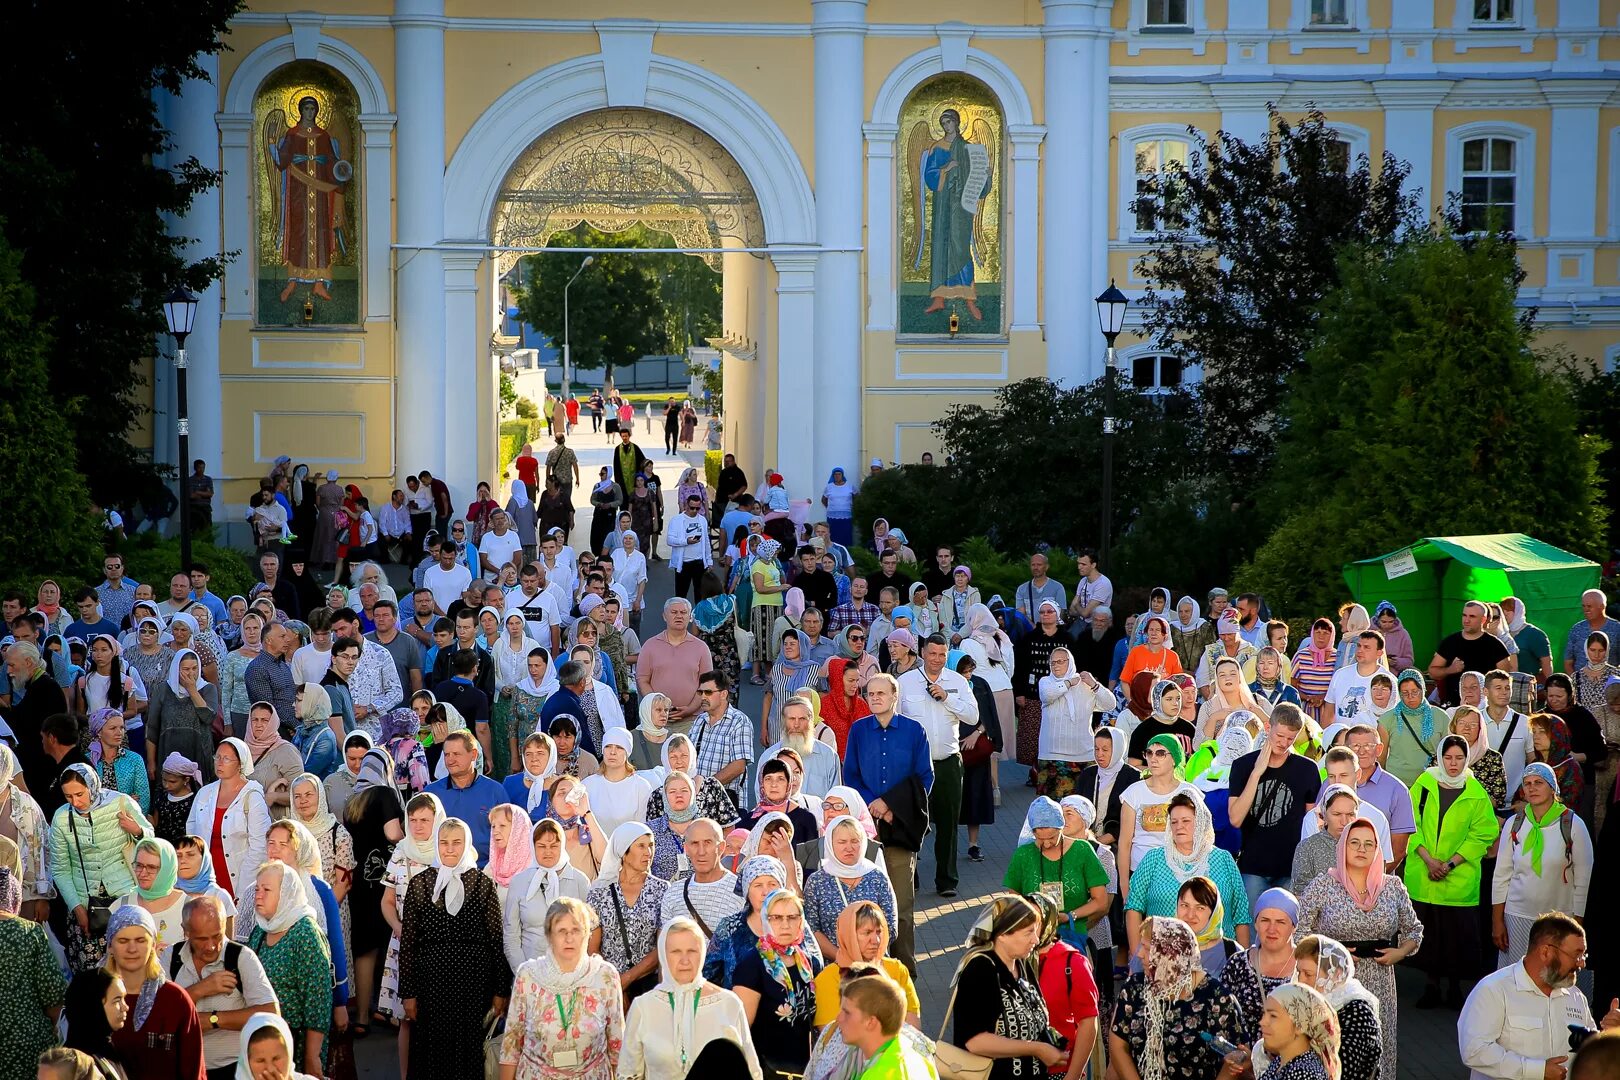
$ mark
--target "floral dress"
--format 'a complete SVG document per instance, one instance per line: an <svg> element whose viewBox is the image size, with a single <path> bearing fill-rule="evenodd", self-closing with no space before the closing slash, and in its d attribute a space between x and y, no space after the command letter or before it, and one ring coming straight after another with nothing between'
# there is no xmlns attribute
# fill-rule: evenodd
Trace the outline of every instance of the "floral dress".
<svg viewBox="0 0 1620 1080"><path fill-rule="evenodd" d="M509 721L512 732L521 751L529 735L533 734L538 728L542 710L548 695L532 695L524 692L520 686L514 686L510 699L510 716Z"/></svg>
<svg viewBox="0 0 1620 1080"><path fill-rule="evenodd" d="M873 870L862 877L852 890L839 880L818 869L805 881L804 894L806 927L832 941L836 941L838 917L847 905L860 900L870 900L878 904L883 913L891 936L898 933L895 894L887 876L880 870Z"/></svg>
<svg viewBox="0 0 1620 1080"><path fill-rule="evenodd" d="M1251 946L1232 955L1220 975L1220 981L1239 1003L1248 1032L1245 1042L1251 1044L1260 1038L1259 1020L1263 1011L1265 998L1278 987L1291 981L1293 973L1291 961L1289 975L1274 978L1263 974L1257 966L1258 948Z"/></svg>
<svg viewBox="0 0 1620 1080"><path fill-rule="evenodd" d="M1248 1041L1248 1026L1237 1000L1218 979L1207 977L1192 990L1189 999L1171 1003L1163 1026L1165 1077L1180 1080L1191 1080L1214 1076L1221 1067L1221 1057L1202 1040L1199 1033L1207 1031L1238 1045ZM1135 1058L1140 1056L1148 1040L1147 987L1142 974L1128 976L1120 991L1113 1018L1112 1033L1126 1042Z"/></svg>
<svg viewBox="0 0 1620 1080"><path fill-rule="evenodd" d="M397 1019L404 1019L403 1003L398 992L399 978L400 938L395 933L389 942L379 992L379 1010ZM396 916L403 922L405 898L410 882L423 871L429 869L429 864L417 862L397 848L387 866L383 885L394 889Z"/></svg>
<svg viewBox="0 0 1620 1080"><path fill-rule="evenodd" d="M613 1080L624 1036L624 1015L618 976L610 964L597 964L577 985L566 990L548 986L541 981L542 961L533 959L522 966L516 976L500 1052L502 1065L516 1065L515 1080ZM579 1059L572 1067L553 1064L559 1050L572 1051ZM567 1011L568 1023L563 1024L562 1011ZM591 963L588 956L580 962Z"/></svg>
<svg viewBox="0 0 1620 1080"><path fill-rule="evenodd" d="M699 817L706 817L714 821L724 829L728 829L740 820L740 813L723 787L711 779L703 778L698 793L696 802ZM665 814L663 789L659 787L653 791L647 800L645 818L649 823Z"/></svg>
<svg viewBox="0 0 1620 1080"><path fill-rule="evenodd" d="M313 918L306 915L295 923L275 945L268 945L263 927L254 927L247 944L257 955L280 1004L280 1014L291 1029L295 1047L303 1047L306 1032L319 1031L322 1035L322 1060L325 1064L330 1041L327 1037L333 1013L333 972L329 949Z"/></svg>
<svg viewBox="0 0 1620 1080"><path fill-rule="evenodd" d="M618 883L594 887L587 893L586 902L601 918L601 957L621 973L628 970L650 953L656 951L661 918L661 904L669 883L658 878L648 876L634 904L627 903ZM628 939L629 951L624 945Z"/></svg>
<svg viewBox="0 0 1620 1080"><path fill-rule="evenodd" d="M728 615L723 623L713 631L706 631L694 624L690 627L689 632L708 647L711 654L713 670L725 673L731 686L736 686L740 678L741 662L736 642L735 625L732 617Z"/></svg>
<svg viewBox="0 0 1620 1080"><path fill-rule="evenodd" d="M1330 874L1321 874L1300 894L1300 918L1295 931L1295 941L1314 932L1344 943L1396 939L1402 944L1422 942L1423 933L1403 881L1387 875L1372 910L1363 913L1342 885ZM1382 1076L1397 1077L1397 1025L1398 1003L1394 967L1377 963L1374 959L1355 956L1355 975L1379 999L1382 1042Z"/></svg>

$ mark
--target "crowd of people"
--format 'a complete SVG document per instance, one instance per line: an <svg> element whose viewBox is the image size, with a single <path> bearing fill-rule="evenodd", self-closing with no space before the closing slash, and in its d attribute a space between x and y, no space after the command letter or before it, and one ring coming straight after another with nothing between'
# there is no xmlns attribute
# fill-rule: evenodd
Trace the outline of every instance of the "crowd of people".
<svg viewBox="0 0 1620 1080"><path fill-rule="evenodd" d="M503 507L482 484L466 517L451 516L449 490L424 472L385 529L386 553L336 526L365 497L281 459L263 487L287 518L256 554L260 579L247 596L216 597L200 564L172 576L161 600L110 552L100 584L6 595L0 742L0 956L13 991L0 997L0 1078L350 1076L363 1039L395 1038L401 1078L496 1076L509 1080L675 1077L719 1067L772 1077L1394 1080L1402 1007L1456 1011L1459 1060L1476 1078L1609 1078L1619 1071L1620 938L1585 912L1589 896L1620 880L1620 814L1610 813L1620 742L1620 672L1607 658L1618 624L1595 589L1558 655L1519 599L1469 600L1422 670L1394 604L1346 604L1296 644L1259 595L1149 593L1143 612L1116 618L1116 590L1090 550L1066 583L1039 552L1012 596L984 595L950 546L921 547L880 517L856 547L850 477L835 469L811 522L774 471L755 492L729 455L716 487L688 469L665 500L650 462L623 426L600 483L656 502L654 518L613 510L587 543L573 528L571 490L579 475L565 412L546 462L522 450ZM919 894L952 900L1009 790L1033 787L1020 835L959 956L944 1013L926 1017L916 984ZM546 528L528 499L543 471L553 497L568 473L570 513ZM666 558L675 583L656 631L645 615L651 563ZM1395 970L1418 970L1426 989L1403 1001ZM402 563L400 595L372 554ZM753 716L741 707L745 679L763 695Z"/></svg>

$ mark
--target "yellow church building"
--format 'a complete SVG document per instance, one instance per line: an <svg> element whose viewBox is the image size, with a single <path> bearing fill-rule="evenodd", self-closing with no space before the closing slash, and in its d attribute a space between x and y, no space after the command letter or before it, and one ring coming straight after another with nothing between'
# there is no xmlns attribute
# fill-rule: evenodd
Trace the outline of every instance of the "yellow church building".
<svg viewBox="0 0 1620 1080"><path fill-rule="evenodd" d="M223 170L223 183L174 224L199 254L238 253L203 301L189 345L192 450L221 482L222 502L239 508L280 453L362 485L375 501L405 475L429 469L466 502L477 479L495 479L501 280L521 256L585 221L610 231L642 222L723 272L725 442L751 476L777 465L797 493L811 493L836 465L858 476L871 458L910 462L935 444L929 425L956 402L987 402L1006 381L1044 374L1070 383L1100 376L1105 358L1092 300L1113 279L1133 297L1144 288L1135 268L1152 225L1129 208L1141 175L1187 157L1190 128L1260 137L1273 101L1289 116L1318 106L1342 134L1348 156L1395 154L1430 207L1459 192L1466 214L1502 213L1522 240L1523 304L1537 306L1545 338L1598 365L1614 365L1620 346L1620 0L595 0L331 0L251 1L202 80L160 103L176 154ZM1123 372L1146 392L1198 378L1129 330L1118 351ZM154 453L174 461L171 366L154 366Z"/></svg>

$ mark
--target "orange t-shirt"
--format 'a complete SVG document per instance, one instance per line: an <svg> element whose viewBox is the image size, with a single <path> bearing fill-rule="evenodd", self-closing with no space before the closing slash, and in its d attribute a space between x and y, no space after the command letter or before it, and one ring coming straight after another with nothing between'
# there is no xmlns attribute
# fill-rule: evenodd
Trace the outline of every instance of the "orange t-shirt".
<svg viewBox="0 0 1620 1080"><path fill-rule="evenodd" d="M1155 671L1160 678L1183 673L1183 669L1176 653L1168 647L1162 647L1156 655L1147 644L1134 646L1130 651L1121 674L1120 683L1125 686L1129 686L1134 676L1143 671Z"/></svg>

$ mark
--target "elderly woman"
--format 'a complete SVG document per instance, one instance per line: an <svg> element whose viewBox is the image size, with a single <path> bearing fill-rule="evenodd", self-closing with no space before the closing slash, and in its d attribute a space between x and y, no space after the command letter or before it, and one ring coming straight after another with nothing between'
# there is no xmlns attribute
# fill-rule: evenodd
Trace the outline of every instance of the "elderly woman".
<svg viewBox="0 0 1620 1080"><path fill-rule="evenodd" d="M489 855L486 871L495 884L498 898L504 911L510 885L516 876L533 865L533 849L530 820L525 810L504 802L488 810L489 834Z"/></svg>
<svg viewBox="0 0 1620 1080"><path fill-rule="evenodd" d="M126 1021L111 1034L111 1045L130 1077L174 1077L200 1080L204 1073L202 1028L191 998L175 983L166 978L158 960L157 931L150 913L132 904L112 914L107 930L107 971L118 976L125 989Z"/></svg>
<svg viewBox="0 0 1620 1080"><path fill-rule="evenodd" d="M292 1032L286 1021L274 1013L254 1013L249 1016L242 1027L240 1035L240 1055L233 1074L241 1080L319 1080L308 1074L294 1069L293 1064L297 1057Z"/></svg>
<svg viewBox="0 0 1620 1080"><path fill-rule="evenodd" d="M649 1077L679 1079L689 1074L704 1045L717 1040L736 1041L750 1022L738 994L705 981L701 970L708 941L695 921L682 917L667 923L659 933L658 944L660 979L655 993L644 995L631 1004L625 1026L625 1033L617 1074L630 1080ZM762 1073L751 1039L742 1039L741 1046L752 1080L761 1080Z"/></svg>
<svg viewBox="0 0 1620 1080"><path fill-rule="evenodd" d="M248 664L260 654L262 637L267 622L261 613L251 610L244 613L240 627L241 645L221 662L220 669L221 705L225 712L231 733L240 738L246 734L247 716L251 702L246 689L245 674Z"/></svg>
<svg viewBox="0 0 1620 1080"><path fill-rule="evenodd" d="M258 869L254 907L257 921L247 943L258 957L279 1002L280 1013L294 1033L297 1055L307 1073L323 1076L326 1046L334 1010L332 1002L333 980L331 956L325 937L320 933L304 882L296 868L271 860Z"/></svg>
<svg viewBox="0 0 1620 1080"><path fill-rule="evenodd" d="M1484 789L1493 807L1507 807L1506 780L1502 756L1491 744L1484 731L1482 711L1470 707L1460 706L1454 709L1447 729L1453 734L1462 738L1467 748L1467 766L1473 777Z"/></svg>
<svg viewBox="0 0 1620 1080"><path fill-rule="evenodd" d="M613 966L588 951L587 945L597 914L581 900L563 896L550 904L544 923L547 947L542 956L524 963L518 970L499 1054L501 1080L547 1080L560 1075L581 1080L615 1080L626 1028L619 980Z"/></svg>
<svg viewBox="0 0 1620 1080"><path fill-rule="evenodd" d="M534 859L533 863L514 877L507 888L504 912L503 947L509 964L515 971L527 961L546 954L545 922L552 903L563 895L584 901L591 887L591 881L565 859L563 830L554 819L544 818L535 823L529 833Z"/></svg>
<svg viewBox="0 0 1620 1080"><path fill-rule="evenodd" d="M1039 679L1036 686L1042 710L1035 776L1037 794L1060 798L1074 792L1078 776L1095 757L1092 718L1095 713L1112 711L1119 705L1113 694L1088 672L1078 668L1069 649L1061 646L1052 650L1048 660L1049 674Z"/></svg>
<svg viewBox="0 0 1620 1080"><path fill-rule="evenodd" d="M821 1028L836 1020L840 1005L840 985L851 969L860 964L877 966L902 989L907 1005L906 1022L915 1028L920 1026L920 1005L911 975L902 962L889 954L890 933L888 916L878 904L870 900L856 900L843 909L837 917L836 945L831 954L836 959L823 967L813 981L815 996L815 1027Z"/></svg>
<svg viewBox="0 0 1620 1080"><path fill-rule="evenodd" d="M627 1000L633 1000L656 982L656 940L663 897L668 883L650 874L653 852L652 832L641 822L631 821L620 824L612 834L602 866L586 901L601 919L590 937L591 952L606 959L620 974L620 982Z"/></svg>
<svg viewBox="0 0 1620 1080"><path fill-rule="evenodd" d="M1001 896L993 900L972 931L973 948L968 951L957 970L955 995L944 1021L953 1023L952 1042L968 1052L993 1059L989 1075L992 1080L1011 1080L1015 1077L1045 1078L1067 1056L1050 1041L1049 1015L1041 991L1030 978L1028 962L1039 941L1043 925L1036 905L1020 896Z"/></svg>
<svg viewBox="0 0 1620 1080"><path fill-rule="evenodd" d="M333 730L335 718L338 728L343 726L344 718L340 708L335 707L327 689L318 683L300 684L295 691L294 714L296 722L292 743L301 755L304 772L315 776L318 781L323 781L343 764L344 756L338 734Z"/></svg>
<svg viewBox="0 0 1620 1080"><path fill-rule="evenodd" d="M251 772L264 791L264 797L273 819L280 820L290 815L290 783L305 770L303 758L296 746L282 738L279 732L281 719L271 702L259 701L250 706L247 737L244 741L252 757Z"/></svg>
<svg viewBox="0 0 1620 1080"><path fill-rule="evenodd" d="M549 791L557 775L557 758L555 744L549 735L539 731L529 733L521 746L520 769L503 780L508 800L514 805L525 808L532 818L544 817L549 805Z"/></svg>
<svg viewBox="0 0 1620 1080"><path fill-rule="evenodd" d="M483 1060L484 1016L492 1009L504 1013L513 978L502 948L502 912L493 881L477 868L478 857L467 823L450 817L438 826L433 873L416 876L407 891L401 934L399 992L412 1027L408 1078L462 1076L479 1071Z"/></svg>
<svg viewBox="0 0 1620 1080"><path fill-rule="evenodd" d="M895 892L885 871L866 856L868 839L858 819L848 814L832 820L821 836L822 857L818 869L809 875L804 884L805 917L821 953L826 956L835 954L838 918L849 905L858 901L874 901L883 912L891 935L898 929Z"/></svg>
<svg viewBox="0 0 1620 1080"><path fill-rule="evenodd" d="M438 827L447 819L438 797L430 792L413 796L407 805L404 835L393 849L386 867L382 883L380 911L392 935L388 942L378 1000L378 1013L399 1023L398 1048L402 1071L408 1067L410 1036L410 1027L399 993L399 954L405 898L410 884L419 874L430 868L437 857L436 842Z"/></svg>
<svg viewBox="0 0 1620 1080"><path fill-rule="evenodd" d="M1059 804L1042 795L1031 802L1019 840L1002 879L1002 886L1020 894L1043 893L1052 898L1069 927L1065 936L1073 945L1082 943L1088 931L1088 925L1106 916L1109 904L1107 891L1108 877L1090 844L1064 835L1065 816Z"/></svg>
<svg viewBox="0 0 1620 1080"><path fill-rule="evenodd" d="M757 855L745 860L737 872L737 889L744 900L743 908L714 926L714 934L710 941L704 969L706 979L724 987L731 987L736 968L744 956L756 949L759 940L766 930L761 907L766 896L780 889L790 880L789 872L779 860L771 856ZM820 956L819 947L814 946L813 938L809 945Z"/></svg>
<svg viewBox="0 0 1620 1080"><path fill-rule="evenodd" d="M1426 689L1423 675L1413 667L1400 672L1396 680L1397 704L1378 719L1380 739L1385 749L1383 767L1403 783L1409 786L1432 763L1433 753L1447 721L1444 711L1430 704L1425 698Z"/></svg>
<svg viewBox="0 0 1620 1080"><path fill-rule="evenodd" d="M1376 1080L1380 1076L1381 1040L1378 999L1355 978L1353 959L1343 945L1333 939L1309 934L1296 945L1296 982L1319 992L1334 1010L1339 1025L1341 1080Z"/></svg>
<svg viewBox="0 0 1620 1080"><path fill-rule="evenodd" d="M52 954L43 925L19 917L24 890L21 876L8 866L0 866L0 970L7 972L7 992L0 995L0 1076L7 1080L23 1080L34 1076L33 1064L41 1052L58 1043L54 1020L63 1005L66 983Z"/></svg>
<svg viewBox="0 0 1620 1080"><path fill-rule="evenodd" d="M751 681L757 685L765 685L770 675L770 665L778 655L778 639L773 628L784 610L784 595L787 590L778 556L782 545L772 538L760 542L756 557L749 566L749 578L752 589L752 606L750 612L750 627L754 636L754 654L755 670Z"/></svg>
<svg viewBox="0 0 1620 1080"><path fill-rule="evenodd" d="M220 698L218 688L204 678L202 662L192 649L180 648L174 655L165 680L153 687L145 725L146 735L147 772L157 773L158 764L171 753L178 753L191 760L203 763L211 760L214 744L213 725L220 716Z"/></svg>
<svg viewBox="0 0 1620 1080"><path fill-rule="evenodd" d="M801 899L795 894L780 888L766 897L762 905L764 931L755 949L742 956L735 970L733 989L740 997L765 1080L777 1080L789 1074L803 1074L809 1057L815 1007L813 983L822 966L820 953L807 947L808 936Z"/></svg>
<svg viewBox="0 0 1620 1080"><path fill-rule="evenodd" d="M698 786L696 801L699 817L708 817L726 829L739 820L739 812L724 787L713 779L699 776L695 771L696 757L691 738L683 734L672 734L660 749L662 768L665 774L678 771L688 774ZM666 812L663 791L660 786L649 796L645 810L646 820L650 821Z"/></svg>
<svg viewBox="0 0 1620 1080"><path fill-rule="evenodd" d="M1299 916L1299 902L1292 892L1279 888L1264 890L1256 899L1254 919L1256 944L1234 955L1219 976L1238 1001L1251 1031L1245 1041L1251 1042L1258 1037L1260 1016L1266 996L1292 978L1295 970L1294 935Z"/></svg>
<svg viewBox="0 0 1620 1080"><path fill-rule="evenodd" d="M135 884L124 850L133 841L151 835L151 828L129 795L106 791L94 771L86 764L74 764L65 769L59 782L64 804L56 810L50 826L49 870L69 914L67 940L64 944L71 969L82 972L101 963L105 950L104 921L115 899L134 890Z"/></svg>
<svg viewBox="0 0 1620 1080"><path fill-rule="evenodd" d="M1346 943L1356 957L1357 977L1379 998L1384 1023L1382 1052L1386 1076L1396 1076L1396 1018L1397 998L1394 965L1420 948L1424 930L1414 911L1403 882L1386 874L1375 828L1364 818L1355 819L1339 837L1336 868L1315 878L1300 897L1301 910L1296 932L1300 936L1316 932Z"/></svg>
<svg viewBox="0 0 1620 1080"><path fill-rule="evenodd" d="M1248 1037L1241 1006L1220 981L1208 976L1200 966L1198 945L1193 930L1175 918L1153 917L1143 924L1140 944L1135 949L1143 970L1130 976L1123 985L1109 1035L1110 1059L1122 1080L1153 1080L1161 1077L1210 1076L1220 1064L1220 1056L1196 1036L1203 1031L1239 1044Z"/></svg>
<svg viewBox="0 0 1620 1080"><path fill-rule="evenodd" d="M256 874L265 857L266 835L271 821L262 786L256 781L247 779L252 757L243 741L228 737L211 756L218 779L199 790L187 818L186 833L206 838L210 850L215 881L244 908L253 900ZM250 918L237 919L237 940L245 940L254 923Z"/></svg>
<svg viewBox="0 0 1620 1080"><path fill-rule="evenodd" d="M1468 744L1461 734L1441 738L1437 764L1426 770L1412 786L1411 795L1416 831L1410 842L1403 877L1418 920L1424 925L1428 946L1418 960L1429 980L1417 1006L1432 1009L1444 1000L1448 1008L1462 1008L1462 982L1476 977L1480 929L1477 920L1483 859L1497 837L1498 823L1490 797L1467 765ZM1442 999L1441 978L1450 981L1450 992Z"/></svg>
<svg viewBox="0 0 1620 1080"><path fill-rule="evenodd" d="M685 773L676 771L667 773L663 779L664 813L647 821L654 843L654 852L651 872L656 877L668 882L674 881L686 867L683 860L684 838L688 828L699 816L696 800L697 782Z"/></svg>
<svg viewBox="0 0 1620 1080"><path fill-rule="evenodd" d="M1176 893L1188 879L1200 875L1213 881L1222 898L1230 901L1220 935L1234 939L1241 945L1248 946L1249 909L1241 875L1230 853L1216 846L1213 822L1208 809L1192 790L1173 793L1165 807L1167 841L1147 853L1131 876L1125 902L1126 930L1134 952L1143 919L1154 916L1167 916L1175 913Z"/></svg>

